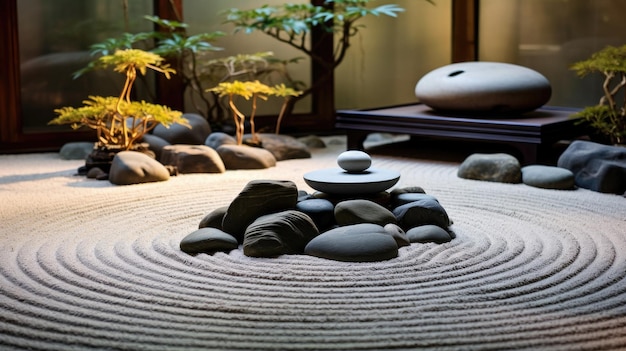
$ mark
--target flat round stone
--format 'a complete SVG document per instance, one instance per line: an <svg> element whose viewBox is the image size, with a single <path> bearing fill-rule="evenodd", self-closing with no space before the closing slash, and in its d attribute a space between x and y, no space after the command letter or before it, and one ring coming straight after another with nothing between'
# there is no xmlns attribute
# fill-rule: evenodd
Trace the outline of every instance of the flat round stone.
<svg viewBox="0 0 626 351"><path fill-rule="evenodd" d="M343 169L349 172L356 173L364 171L371 166L371 157L366 153L362 151L356 150L349 150L340 154L337 158L337 164Z"/></svg>
<svg viewBox="0 0 626 351"><path fill-rule="evenodd" d="M400 177L400 173L396 171L369 168L365 171L358 173L352 173L340 168L333 168L307 172L303 177L306 183L312 188L321 192L332 194L367 194L380 192L388 189L397 183Z"/></svg>
<svg viewBox="0 0 626 351"><path fill-rule="evenodd" d="M496 62L462 62L448 65L438 68L424 75L418 82L415 88L415 95L422 103L436 110L462 112L501 113L521 113L534 110L545 104L551 98L551 86L548 80L542 74L529 68L512 64Z"/></svg>

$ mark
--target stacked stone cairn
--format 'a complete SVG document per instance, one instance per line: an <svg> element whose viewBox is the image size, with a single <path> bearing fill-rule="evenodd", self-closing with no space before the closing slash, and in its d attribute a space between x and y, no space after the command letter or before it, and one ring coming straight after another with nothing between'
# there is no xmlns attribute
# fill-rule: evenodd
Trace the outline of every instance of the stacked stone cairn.
<svg viewBox="0 0 626 351"><path fill-rule="evenodd" d="M399 248L416 243L430 243L443 244L455 238L448 215L437 199L419 187L407 187L355 197L335 195L319 192L310 193L298 189L294 182L286 180L252 180L229 205L216 209L206 215L199 223L199 229L184 237L180 243L181 250L192 255L204 253L227 252L241 248L246 256L267 258L291 254L305 254L327 259L351 262L367 262L387 260L398 256Z"/></svg>

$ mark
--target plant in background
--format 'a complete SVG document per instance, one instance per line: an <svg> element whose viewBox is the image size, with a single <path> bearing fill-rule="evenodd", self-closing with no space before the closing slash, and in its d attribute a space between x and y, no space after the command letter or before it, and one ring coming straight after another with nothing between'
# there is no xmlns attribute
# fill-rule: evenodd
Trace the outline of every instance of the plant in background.
<svg viewBox="0 0 626 351"><path fill-rule="evenodd" d="M574 115L589 123L589 125L600 133L610 138L611 143L616 144L622 144L626 143L626 45L619 47L607 46L606 48L593 54L589 59L575 63L571 67L581 78L591 73L598 72L604 76L604 80L602 86L603 95L597 105L587 107L578 113Z"/></svg>
<svg viewBox="0 0 626 351"><path fill-rule="evenodd" d="M241 54L215 59L209 60L200 66L200 75L205 85L214 87L223 82L244 81L262 81L270 85L275 80L282 82L286 82L290 85L295 87L304 85L303 83L292 79L287 71L286 66L291 63L299 61L299 58L286 61L280 60L274 57L272 52L260 52L252 54ZM221 114L221 108L219 97L214 91L208 89L207 92L213 94L215 103L209 111L208 115L217 119ZM228 110L227 106L224 110Z"/></svg>
<svg viewBox="0 0 626 351"><path fill-rule="evenodd" d="M162 19L156 16L145 16L145 18L158 25L163 31L149 33L149 36L156 39L156 46L152 51L170 60L176 64L178 73L181 77L183 86L183 91L191 90L189 95L191 103L198 112L206 111L208 117L215 105L215 101L207 97L204 93L207 87L201 72L201 63L207 61L206 54L223 50L223 48L211 45L216 39L225 35L225 33L218 31L193 35L186 35L187 24L176 21Z"/></svg>
<svg viewBox="0 0 626 351"><path fill-rule="evenodd" d="M254 119L257 108L257 99L267 100L268 96L278 96L284 98L284 103L281 109L281 116L285 106L291 96L298 96L301 92L288 88L283 84L271 87L258 81L242 81L236 80L232 82L222 82L215 87L207 90L214 93L221 97L228 96L228 104L232 112L236 128L236 139L238 145L242 145L245 125L245 116L236 105L235 100L236 96L242 97L246 100L252 100L252 106L250 114L250 120L252 139L252 143L259 143L259 139L254 126ZM278 134L281 117L279 116L276 129Z"/></svg>
<svg viewBox="0 0 626 351"><path fill-rule="evenodd" d="M280 112L278 116L275 130L275 134L280 134L280 126L285 115L290 102L294 98L301 95L303 91L298 91L292 88L288 87L284 84L278 84L273 89L273 95L280 97L284 99Z"/></svg>
<svg viewBox="0 0 626 351"><path fill-rule="evenodd" d="M331 77L334 70L344 59L347 51L351 45L351 39L360 32L361 26L356 22L367 16L378 16L383 15L394 17L405 9L393 4L386 4L370 8L369 5L376 0L325 0L322 5L304 4L284 4L273 6L265 5L256 9L244 10L233 8L226 12L226 22L235 25L237 31L248 33L259 31L306 54L313 61L323 67L325 72L320 78L315 85L308 88L300 95L289 100L285 113L290 113L296 101L310 94ZM311 33L314 28L321 28L326 36L335 37L335 49L331 58L319 57L310 39ZM425 0L432 4L433 0Z"/></svg>
<svg viewBox="0 0 626 351"><path fill-rule="evenodd" d="M84 101L84 106L79 108L65 107L54 110L59 115L48 123L53 124L71 124L74 129L84 126L97 130L97 148L105 149L132 150L141 138L160 123L166 126L176 123L187 125L186 121L182 116L181 112L172 110L166 106L131 100L132 90L138 72L144 76L149 69L163 74L168 78L175 72L159 55L141 50L135 49L119 50L112 54L103 56L93 63L91 68L102 68L113 67L114 71L125 74L126 79L119 97L110 97L90 96L88 100Z"/></svg>

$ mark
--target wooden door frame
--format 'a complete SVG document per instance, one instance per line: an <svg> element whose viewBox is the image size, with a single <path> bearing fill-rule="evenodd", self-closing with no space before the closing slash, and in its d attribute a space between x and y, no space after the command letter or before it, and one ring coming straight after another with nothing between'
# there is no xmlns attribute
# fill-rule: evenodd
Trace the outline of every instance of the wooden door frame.
<svg viewBox="0 0 626 351"><path fill-rule="evenodd" d="M20 67L18 28L17 0L2 0L0 4L0 11L3 15L0 25L0 58L0 153L10 153L58 150L64 143L83 140L95 140L95 135L92 131L80 132L75 131L40 133L23 133L22 125ZM311 97L312 104L310 113L299 114L286 120L281 128L283 132L302 133L331 132L334 128L335 115L334 102L334 79L331 78L317 91ZM452 0L452 19L453 23L452 46L452 62L476 60L477 51L478 0ZM176 82L171 80L166 82L157 82L157 95L160 102L182 110L182 96ZM174 18L171 5L172 3L181 14L183 10L182 0L153 0L155 13L163 18ZM314 32L311 39L321 41L321 53L332 58L333 42L320 32ZM275 116L258 116L256 121L259 125L275 123ZM323 68L312 63L311 72L311 82L315 81ZM325 0L311 0L313 4L320 5Z"/></svg>

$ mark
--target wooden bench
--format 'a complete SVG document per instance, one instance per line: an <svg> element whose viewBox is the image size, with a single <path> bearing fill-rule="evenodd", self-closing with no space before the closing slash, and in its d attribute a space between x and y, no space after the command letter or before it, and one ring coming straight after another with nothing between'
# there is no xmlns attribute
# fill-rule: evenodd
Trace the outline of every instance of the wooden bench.
<svg viewBox="0 0 626 351"><path fill-rule="evenodd" d="M348 149L364 150L363 143L369 133L381 132L403 134L418 136L501 143L513 146L521 152L521 164L535 164L543 151L561 140L571 140L586 134L586 128L570 117L580 110L575 108L555 107L546 106L528 113L517 115L501 115L487 116L464 114L452 114L437 112L422 104L411 104L363 110L341 110L337 111L336 128L347 131Z"/></svg>

